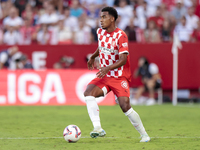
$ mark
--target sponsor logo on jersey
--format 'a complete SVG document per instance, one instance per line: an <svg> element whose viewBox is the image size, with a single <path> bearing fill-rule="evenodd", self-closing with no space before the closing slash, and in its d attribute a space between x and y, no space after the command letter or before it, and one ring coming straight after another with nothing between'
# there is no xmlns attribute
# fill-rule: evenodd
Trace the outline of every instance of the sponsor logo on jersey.
<svg viewBox="0 0 200 150"><path fill-rule="evenodd" d="M99 51L100 50L105 53L113 53L114 51L114 49L110 49L103 47L99 47Z"/></svg>
<svg viewBox="0 0 200 150"><path fill-rule="evenodd" d="M124 47L127 47L128 45L127 41L126 43L122 43L123 48Z"/></svg>
<svg viewBox="0 0 200 150"><path fill-rule="evenodd" d="M128 85L127 81L122 81L121 84L122 87L126 89L128 89Z"/></svg>

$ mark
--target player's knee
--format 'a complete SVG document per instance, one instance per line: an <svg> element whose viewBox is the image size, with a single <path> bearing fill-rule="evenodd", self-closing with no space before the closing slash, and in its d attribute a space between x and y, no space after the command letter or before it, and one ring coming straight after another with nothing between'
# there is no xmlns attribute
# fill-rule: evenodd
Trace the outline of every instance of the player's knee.
<svg viewBox="0 0 200 150"><path fill-rule="evenodd" d="M85 91L84 94L85 98L87 96L91 96L98 97L99 95L98 91L93 90L89 90L89 89Z"/></svg>
<svg viewBox="0 0 200 150"><path fill-rule="evenodd" d="M131 108L130 104L124 104L120 105L120 106L123 112L126 112Z"/></svg>
<svg viewBox="0 0 200 150"><path fill-rule="evenodd" d="M131 108L128 97L127 99L124 99L120 101L119 99L119 104L123 112L126 112Z"/></svg>
<svg viewBox="0 0 200 150"><path fill-rule="evenodd" d="M85 90L84 94L85 98L87 96L91 96L90 92L87 90Z"/></svg>

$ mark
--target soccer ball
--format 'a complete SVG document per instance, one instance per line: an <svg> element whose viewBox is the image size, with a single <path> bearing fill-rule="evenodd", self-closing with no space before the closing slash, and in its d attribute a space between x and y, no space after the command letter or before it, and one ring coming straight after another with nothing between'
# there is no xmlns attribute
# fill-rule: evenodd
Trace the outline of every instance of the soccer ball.
<svg viewBox="0 0 200 150"><path fill-rule="evenodd" d="M67 142L71 143L72 142L76 142L80 139L81 135L81 131L79 127L75 125L69 125L64 129L63 134L64 138Z"/></svg>

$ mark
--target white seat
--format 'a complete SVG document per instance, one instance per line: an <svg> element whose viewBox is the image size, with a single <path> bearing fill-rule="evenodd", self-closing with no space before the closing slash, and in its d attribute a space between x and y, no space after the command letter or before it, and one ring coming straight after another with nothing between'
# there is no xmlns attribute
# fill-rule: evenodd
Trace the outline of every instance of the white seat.
<svg viewBox="0 0 200 150"><path fill-rule="evenodd" d="M158 88L155 92L157 93L158 97L158 104L162 104L163 102L163 92L162 88ZM137 89L138 88L130 88L130 98L133 98L135 93L136 93Z"/></svg>

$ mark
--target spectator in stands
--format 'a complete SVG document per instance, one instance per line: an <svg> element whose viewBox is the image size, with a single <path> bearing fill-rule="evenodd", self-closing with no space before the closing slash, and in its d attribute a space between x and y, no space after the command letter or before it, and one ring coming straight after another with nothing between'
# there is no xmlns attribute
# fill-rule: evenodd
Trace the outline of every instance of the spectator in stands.
<svg viewBox="0 0 200 150"><path fill-rule="evenodd" d="M84 14L87 19L87 23L88 21L87 25L88 24L93 28L97 27L96 26L96 22L99 18L99 9L96 7L98 6L93 3L89 4L88 8L85 14L84 12L81 17L82 17Z"/></svg>
<svg viewBox="0 0 200 150"><path fill-rule="evenodd" d="M17 46L13 46L0 52L0 69L7 68L11 67L10 66L10 64L12 60L13 55L15 55L18 51L19 50Z"/></svg>
<svg viewBox="0 0 200 150"><path fill-rule="evenodd" d="M133 11L133 16L130 21L131 23L133 21L134 26L140 29L146 29L147 25L147 22L145 17L141 15L139 16L138 16L135 8Z"/></svg>
<svg viewBox="0 0 200 150"><path fill-rule="evenodd" d="M159 6L161 5L162 1L163 0L145 0L150 7L154 7L154 9L155 9Z"/></svg>
<svg viewBox="0 0 200 150"><path fill-rule="evenodd" d="M48 26L46 24L42 24L40 31L37 33L37 42L42 45L49 44L50 44L51 34L52 33L48 30Z"/></svg>
<svg viewBox="0 0 200 150"><path fill-rule="evenodd" d="M108 6L112 7L114 4L114 0L96 0L97 7L100 9L101 8Z"/></svg>
<svg viewBox="0 0 200 150"><path fill-rule="evenodd" d="M41 16L46 13L48 12L48 7L50 3L50 1L48 0L43 0L40 2L38 2L38 6L39 4L38 8L39 8L38 12L39 16Z"/></svg>
<svg viewBox="0 0 200 150"><path fill-rule="evenodd" d="M91 4L96 5L97 5L96 2L96 0L80 0L80 3L83 8L83 9L87 10L90 6Z"/></svg>
<svg viewBox="0 0 200 150"><path fill-rule="evenodd" d="M58 62L54 63L53 68L56 69L67 69L71 67L71 66L75 61L73 57L69 56L62 56Z"/></svg>
<svg viewBox="0 0 200 150"><path fill-rule="evenodd" d="M177 25L177 21L175 17L171 15L169 19L170 23L172 29L174 30L175 26Z"/></svg>
<svg viewBox="0 0 200 150"><path fill-rule="evenodd" d="M41 24L46 24L50 26L55 26L57 23L59 19L59 17L56 13L54 6L52 4L48 4L47 10L46 13L45 13L40 17L39 22Z"/></svg>
<svg viewBox="0 0 200 150"><path fill-rule="evenodd" d="M130 19L131 18L133 17L133 12L132 14L133 10L133 7L130 5L128 5L126 0L120 0L119 3L119 7L116 8L116 9L118 13L121 17L121 21L119 22L118 27L123 30L125 30L125 28L129 25Z"/></svg>
<svg viewBox="0 0 200 150"><path fill-rule="evenodd" d="M23 23L23 19L22 21L21 17L18 16L17 8L13 7L12 7L9 12L9 16L7 17L3 20L3 24L6 30L8 30L9 26L13 26L11 27L15 30L19 30L19 29Z"/></svg>
<svg viewBox="0 0 200 150"><path fill-rule="evenodd" d="M161 7L160 6L162 2L162 0L145 0L147 3L148 7L152 9L153 11L154 9L154 13L156 13L157 7ZM155 14L152 16L157 15ZM152 17L151 15L150 17Z"/></svg>
<svg viewBox="0 0 200 150"><path fill-rule="evenodd" d="M28 2L31 6L36 8L38 5L36 5L40 2L37 0L29 0Z"/></svg>
<svg viewBox="0 0 200 150"><path fill-rule="evenodd" d="M64 19L64 24L65 26L70 28L72 31L77 27L78 27L78 18L70 15L70 8L68 7L67 6L64 10L64 17L63 15Z"/></svg>
<svg viewBox="0 0 200 150"><path fill-rule="evenodd" d="M1 1L0 6L1 6L2 16L0 17L3 21L5 17L6 18L9 14L12 7L14 7L14 6L11 0L7 0L9 1Z"/></svg>
<svg viewBox="0 0 200 150"><path fill-rule="evenodd" d="M71 5L71 0L63 0L62 4L63 6L63 8L68 7Z"/></svg>
<svg viewBox="0 0 200 150"><path fill-rule="evenodd" d="M93 29L91 29L91 42L93 43L98 42L97 32L96 34L97 27ZM98 23L96 23L98 26L99 21Z"/></svg>
<svg viewBox="0 0 200 150"><path fill-rule="evenodd" d="M39 22L40 24L44 24L47 25L48 29L47 30L45 29L43 30L46 38L42 43L40 41L41 45L43 42L43 44L47 44L56 45L58 43L57 32L57 27L56 27L59 20L59 17L55 10L54 5L53 6L50 2L49 5L47 2L46 6L47 4L46 12L40 17ZM37 34L41 34L42 36L43 32L41 31Z"/></svg>
<svg viewBox="0 0 200 150"><path fill-rule="evenodd" d="M157 43L161 42L160 34L156 26L156 23L155 22L151 20L151 21L148 22L148 27L144 32L144 34L145 42L150 43Z"/></svg>
<svg viewBox="0 0 200 150"><path fill-rule="evenodd" d="M133 16L130 20L129 27L128 25L126 29L125 30L125 31L128 37L129 41L145 42L144 41L144 29L146 29L146 18L143 16L142 15L138 16L135 8L133 11Z"/></svg>
<svg viewBox="0 0 200 150"><path fill-rule="evenodd" d="M140 3L142 4L140 5L136 8L137 16L139 17L141 15L147 19L150 17L154 16L156 11L156 8L148 6L146 1L142 0L144 2Z"/></svg>
<svg viewBox="0 0 200 150"><path fill-rule="evenodd" d="M59 13L61 14L63 11L63 0L50 0L50 3L56 8L57 8Z"/></svg>
<svg viewBox="0 0 200 150"><path fill-rule="evenodd" d="M71 3L70 9L70 13L71 15L76 17L80 17L84 11L81 7L79 0L72 0Z"/></svg>
<svg viewBox="0 0 200 150"><path fill-rule="evenodd" d="M0 21L3 17L3 14L1 6L1 2L0 4Z"/></svg>
<svg viewBox="0 0 200 150"><path fill-rule="evenodd" d="M199 17L198 16L194 14L194 7L190 7L189 9L188 7L188 14L186 14L185 18L186 16L186 20L187 24L191 26L193 28L191 29L196 29L197 27L197 22L199 21Z"/></svg>
<svg viewBox="0 0 200 150"><path fill-rule="evenodd" d="M191 36L191 37L190 41L193 42L200 42L200 19L197 23L197 27L193 32Z"/></svg>
<svg viewBox="0 0 200 150"><path fill-rule="evenodd" d="M19 11L19 15L21 16L21 14L25 9L26 5L28 2L28 0L15 0L14 3L16 7L17 7Z"/></svg>
<svg viewBox="0 0 200 150"><path fill-rule="evenodd" d="M193 1L198 1L196 0L183 0L184 5L187 9L188 8L193 6Z"/></svg>
<svg viewBox="0 0 200 150"><path fill-rule="evenodd" d="M114 0L114 7L119 7L120 0ZM131 0L126 0L127 5L131 5Z"/></svg>
<svg viewBox="0 0 200 150"><path fill-rule="evenodd" d="M81 20L84 20L86 25L90 27L92 29L96 29L94 28L99 27L99 24L98 26L97 22L99 19L99 17L97 18L88 17L85 11L81 16L81 18L80 16Z"/></svg>
<svg viewBox="0 0 200 150"><path fill-rule="evenodd" d="M34 20L36 16L36 15L33 11L32 6L29 4L27 4L24 11L22 13L22 17L23 19L26 18L30 20L31 20L31 25L35 25L35 20Z"/></svg>
<svg viewBox="0 0 200 150"><path fill-rule="evenodd" d="M162 19L163 17L165 21L165 19L170 19L171 15L167 5L164 3L163 2L160 6L160 8Z"/></svg>
<svg viewBox="0 0 200 150"><path fill-rule="evenodd" d="M164 42L170 42L171 40L172 30L169 20L165 19L167 20L164 20L163 25L161 31L161 35L163 43Z"/></svg>
<svg viewBox="0 0 200 150"><path fill-rule="evenodd" d="M10 26L12 25L8 26L7 25L7 30L4 35L3 40L3 42L7 45L18 45L22 44L21 34L17 31L15 30L16 28L16 26Z"/></svg>
<svg viewBox="0 0 200 150"><path fill-rule="evenodd" d="M64 26L64 20L61 19L58 24L58 44L72 44L72 37L73 33L69 26Z"/></svg>
<svg viewBox="0 0 200 150"><path fill-rule="evenodd" d="M142 102L139 101L139 99L143 92L148 91L149 93L149 98L146 103L146 105L153 105L157 102L155 100L155 96L154 94L156 89L160 88L161 86L161 82L162 82L160 73L159 72L158 66L154 63L149 63L149 62L146 57L140 57L138 61L138 67L135 71L134 73L134 77L138 77L140 76L142 80L143 85L138 88L136 93L133 100L132 98L130 101L130 103L133 105L141 104Z"/></svg>
<svg viewBox="0 0 200 150"><path fill-rule="evenodd" d="M0 28L0 45L3 44L3 35L4 35L2 30Z"/></svg>
<svg viewBox="0 0 200 150"><path fill-rule="evenodd" d="M174 9L173 7L171 14L172 12L172 14L176 19L177 23L178 22L182 19L180 18L187 13L187 9L185 8L183 4L183 0L175 0L176 3Z"/></svg>
<svg viewBox="0 0 200 150"><path fill-rule="evenodd" d="M24 45L28 45L32 44L33 41L36 41L37 35L37 33L35 27L31 25L32 20L29 18L24 18L24 27L23 25L20 29L20 32L22 40L22 43L20 43Z"/></svg>
<svg viewBox="0 0 200 150"><path fill-rule="evenodd" d="M73 37L73 42L76 44L90 44L91 42L92 35L91 34L91 29L86 23L84 19L80 18L79 19L79 26L75 29Z"/></svg>
<svg viewBox="0 0 200 150"><path fill-rule="evenodd" d="M130 20L129 26L127 26L125 30L124 30L128 37L129 41L134 42L136 42L137 41L136 36L136 31L135 24L133 23L135 23L132 17Z"/></svg>
<svg viewBox="0 0 200 150"><path fill-rule="evenodd" d="M33 66L30 60L28 60L26 55L22 54L19 58L15 60L16 64L16 69L33 69Z"/></svg>
<svg viewBox="0 0 200 150"><path fill-rule="evenodd" d="M164 19L162 16L161 11L161 9L158 5L155 16L153 16L148 19L148 21L152 21L151 20L155 22L158 29L160 31L162 27Z"/></svg>
<svg viewBox="0 0 200 150"><path fill-rule="evenodd" d="M188 42L190 39L190 37L193 31L192 27L188 24L186 22L186 18L184 15L181 19L181 23L180 23L175 27L174 31L178 36L180 41L184 42Z"/></svg>

